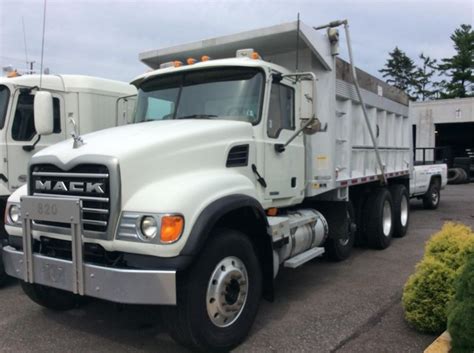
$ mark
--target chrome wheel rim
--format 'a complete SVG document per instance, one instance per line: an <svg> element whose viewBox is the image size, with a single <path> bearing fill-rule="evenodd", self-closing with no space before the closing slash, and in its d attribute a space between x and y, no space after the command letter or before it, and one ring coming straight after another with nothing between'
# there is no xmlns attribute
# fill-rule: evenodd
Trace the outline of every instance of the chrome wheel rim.
<svg viewBox="0 0 474 353"><path fill-rule="evenodd" d="M404 195L402 195L400 209L400 221L402 226L404 227L407 225L408 219L408 200L406 196Z"/></svg>
<svg viewBox="0 0 474 353"><path fill-rule="evenodd" d="M383 211L383 232L384 236L388 237L390 235L392 226L392 211L391 206L388 200L384 200Z"/></svg>
<svg viewBox="0 0 474 353"><path fill-rule="evenodd" d="M437 204L439 200L439 196L437 190L434 190L432 193L431 198L432 196L432 202L434 205L438 205Z"/></svg>
<svg viewBox="0 0 474 353"><path fill-rule="evenodd" d="M234 323L242 313L245 305L248 293L248 276L246 268L243 262L237 257L230 256L223 259L217 264L209 280L206 297L207 312L211 321L215 326L222 327L226 327Z"/></svg>

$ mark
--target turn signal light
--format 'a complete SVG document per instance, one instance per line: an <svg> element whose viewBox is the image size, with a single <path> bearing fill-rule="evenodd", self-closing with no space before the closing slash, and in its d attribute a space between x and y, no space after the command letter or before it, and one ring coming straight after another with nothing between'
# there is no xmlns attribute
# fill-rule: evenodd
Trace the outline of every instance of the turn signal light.
<svg viewBox="0 0 474 353"><path fill-rule="evenodd" d="M160 239L162 243L172 243L177 241L180 237L182 233L184 226L184 220L182 216L178 216L172 215L174 216L163 216L161 219L161 226Z"/></svg>

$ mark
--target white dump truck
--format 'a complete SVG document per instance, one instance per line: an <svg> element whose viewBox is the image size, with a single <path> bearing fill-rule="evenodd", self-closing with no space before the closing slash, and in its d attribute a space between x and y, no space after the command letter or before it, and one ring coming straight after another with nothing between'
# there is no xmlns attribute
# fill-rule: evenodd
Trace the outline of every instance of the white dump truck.
<svg viewBox="0 0 474 353"><path fill-rule="evenodd" d="M336 22L319 31L303 23L296 22L143 53L140 59L154 69L132 81L139 91L133 124L99 131L56 144L37 153L30 161L27 184L9 198L6 214L9 245L2 250L7 273L22 280L23 290L32 300L50 309L63 310L77 306L84 295L120 303L164 305L166 325L175 340L193 349L203 351L228 351L243 341L253 324L261 297L273 299L273 283L281 267L296 268L323 254L334 260L346 260L356 240L376 249L388 248L393 237L405 236L409 222L409 184L412 171L411 124L408 118L407 97L402 92L358 69L359 87L350 64L338 59L338 26L346 21ZM35 115L44 136L53 131L50 114ZM43 106L37 110L48 112L50 108Z"/></svg>
<svg viewBox="0 0 474 353"><path fill-rule="evenodd" d="M40 75L25 75L14 77L0 77L0 210L3 215L8 196L15 190L26 183L28 162L33 154L45 147L67 139L74 128L68 121L72 118L77 125L77 132L85 133L126 123L131 116L134 108L136 88L128 83L92 77L76 75L43 75L40 80ZM35 95L39 90L41 80L41 92L46 94L46 98L52 102L52 129L51 134L41 136L36 133L34 118L34 105ZM5 232L2 219L0 226L0 248L5 238ZM0 284L4 281L5 275L0 258Z"/></svg>

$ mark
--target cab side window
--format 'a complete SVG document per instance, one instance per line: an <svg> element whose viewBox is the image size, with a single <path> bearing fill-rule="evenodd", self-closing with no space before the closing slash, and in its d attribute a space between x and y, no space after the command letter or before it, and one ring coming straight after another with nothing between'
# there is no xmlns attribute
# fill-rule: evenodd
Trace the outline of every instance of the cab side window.
<svg viewBox="0 0 474 353"><path fill-rule="evenodd" d="M12 126L12 138L17 141L30 141L36 134L34 123L34 95L27 93L21 93L18 98L15 114ZM53 133L61 133L60 118L60 103L58 98L53 98L53 112L54 126Z"/></svg>
<svg viewBox="0 0 474 353"><path fill-rule="evenodd" d="M277 83L272 84L267 125L267 133L269 138L277 138L279 135L282 129L294 130L294 90L290 87Z"/></svg>

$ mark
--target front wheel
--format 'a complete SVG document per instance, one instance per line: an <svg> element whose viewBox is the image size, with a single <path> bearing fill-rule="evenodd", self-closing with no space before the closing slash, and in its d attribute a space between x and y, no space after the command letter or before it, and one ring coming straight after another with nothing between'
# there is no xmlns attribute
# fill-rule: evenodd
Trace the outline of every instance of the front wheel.
<svg viewBox="0 0 474 353"><path fill-rule="evenodd" d="M177 306L167 308L166 313L169 324L170 334L175 340L191 349L206 352L227 352L235 347L244 340L251 328L258 310L259 303L262 292L262 277L260 265L253 245L245 235L237 231L225 229L215 231L189 272L178 279L178 299Z"/></svg>
<svg viewBox="0 0 474 353"><path fill-rule="evenodd" d="M440 188L439 183L436 179L430 183L429 189L423 197L423 205L425 209L428 209L433 210L437 208L439 204L440 200Z"/></svg>
<svg viewBox="0 0 474 353"><path fill-rule="evenodd" d="M1 254L2 250L2 246L0 244L0 287L2 287L6 282L8 277L5 271Z"/></svg>
<svg viewBox="0 0 474 353"><path fill-rule="evenodd" d="M354 208L352 202L349 201L347 205L346 216L346 223L342 222L343 226L335 224L338 220L328 217L329 228L331 232L335 231L339 233L334 237L328 239L325 245L325 250L327 253L330 260L335 261L342 261L346 259L350 256L355 240L356 228Z"/></svg>

